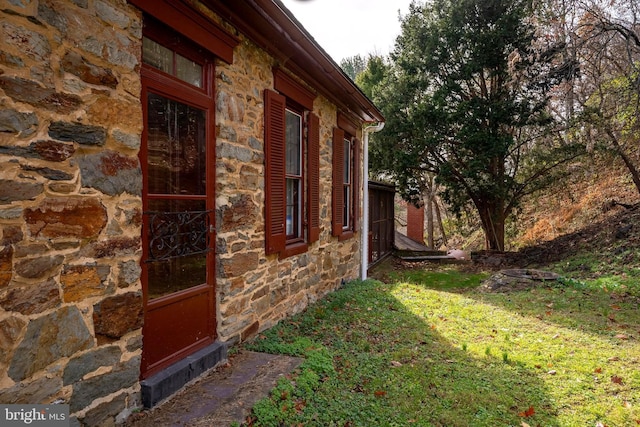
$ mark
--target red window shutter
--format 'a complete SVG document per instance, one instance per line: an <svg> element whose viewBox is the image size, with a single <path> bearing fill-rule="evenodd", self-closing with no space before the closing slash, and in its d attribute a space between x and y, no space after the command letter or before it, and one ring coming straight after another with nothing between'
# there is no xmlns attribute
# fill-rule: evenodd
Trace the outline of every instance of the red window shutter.
<svg viewBox="0 0 640 427"><path fill-rule="evenodd" d="M353 231L357 232L358 221L360 213L359 198L360 192L362 188L360 181L360 163L361 141L354 137L353 142L353 157L354 157L352 174L353 178Z"/></svg>
<svg viewBox="0 0 640 427"><path fill-rule="evenodd" d="M319 240L320 228L320 223L319 200L320 196L319 179L319 148L320 144L319 127L319 117L310 112L308 124L308 210L309 237L307 242L311 243Z"/></svg>
<svg viewBox="0 0 640 427"><path fill-rule="evenodd" d="M333 146L332 167L333 171L332 178L332 234L339 237L343 231L343 224L342 215L344 206L343 195L344 165L344 131L338 128L334 128L333 135Z"/></svg>
<svg viewBox="0 0 640 427"><path fill-rule="evenodd" d="M271 254L279 252L285 249L286 241L285 215L286 205L285 182L285 114L286 98L273 91L265 89L265 112L264 123L265 133L265 235L266 253Z"/></svg>

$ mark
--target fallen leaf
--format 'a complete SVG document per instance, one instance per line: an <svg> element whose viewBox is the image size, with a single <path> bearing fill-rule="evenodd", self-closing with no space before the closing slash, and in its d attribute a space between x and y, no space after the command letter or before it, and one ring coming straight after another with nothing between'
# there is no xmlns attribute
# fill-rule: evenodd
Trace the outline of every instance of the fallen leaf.
<svg viewBox="0 0 640 427"><path fill-rule="evenodd" d="M601 367L597 367L594 371L596 373L600 373L602 372L602 368Z"/></svg>
<svg viewBox="0 0 640 427"><path fill-rule="evenodd" d="M386 391L385 391L377 390L379 391L375 391L374 394L377 397L382 397L386 395Z"/></svg>
<svg viewBox="0 0 640 427"><path fill-rule="evenodd" d="M611 378L611 382L616 384L623 385L624 383L622 378L616 375L613 375Z"/></svg>
<svg viewBox="0 0 640 427"><path fill-rule="evenodd" d="M522 417L530 417L534 415L535 413L534 407L532 406L531 406L526 410L524 411L519 413L518 415Z"/></svg>
<svg viewBox="0 0 640 427"><path fill-rule="evenodd" d="M608 362L618 361L621 359L617 356L612 356L614 357L610 357L608 360Z"/></svg>
<svg viewBox="0 0 640 427"><path fill-rule="evenodd" d="M552 370L548 371L548 374L551 375L556 375L557 373L557 371L555 370Z"/></svg>
<svg viewBox="0 0 640 427"><path fill-rule="evenodd" d="M531 426L527 423L523 421L522 420L521 427L529 427Z"/></svg>
<svg viewBox="0 0 640 427"><path fill-rule="evenodd" d="M623 334L617 334L615 337L622 340L627 340L630 338L627 335Z"/></svg>
<svg viewBox="0 0 640 427"><path fill-rule="evenodd" d="M621 310L621 307L618 305L614 304L610 306L612 307L611 308L614 310Z"/></svg>
<svg viewBox="0 0 640 427"><path fill-rule="evenodd" d="M392 361L390 362L393 367L398 367L402 366L402 363L397 361Z"/></svg>
<svg viewBox="0 0 640 427"><path fill-rule="evenodd" d="M547 311L545 312L547 316L551 316L552 312L553 311Z"/></svg>

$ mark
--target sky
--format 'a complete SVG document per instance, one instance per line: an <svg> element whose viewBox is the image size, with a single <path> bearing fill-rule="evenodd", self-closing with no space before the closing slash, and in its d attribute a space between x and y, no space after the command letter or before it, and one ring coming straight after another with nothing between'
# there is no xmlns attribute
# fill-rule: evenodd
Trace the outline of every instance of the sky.
<svg viewBox="0 0 640 427"><path fill-rule="evenodd" d="M322 48L339 64L342 59L359 55L366 58L370 54L377 54L386 55L393 50L396 38L400 33L399 11L402 15L407 15L411 0L281 0L285 7L289 9Z"/></svg>

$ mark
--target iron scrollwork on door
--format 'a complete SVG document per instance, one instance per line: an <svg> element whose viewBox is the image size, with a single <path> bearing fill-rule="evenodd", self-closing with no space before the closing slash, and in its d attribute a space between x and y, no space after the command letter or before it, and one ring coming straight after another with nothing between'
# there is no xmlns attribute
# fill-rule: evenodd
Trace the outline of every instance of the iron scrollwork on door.
<svg viewBox="0 0 640 427"><path fill-rule="evenodd" d="M149 255L146 262L158 261L190 255L205 253L210 250L210 231L214 229L210 221L210 211L162 212L155 212L151 211L144 214L149 216Z"/></svg>

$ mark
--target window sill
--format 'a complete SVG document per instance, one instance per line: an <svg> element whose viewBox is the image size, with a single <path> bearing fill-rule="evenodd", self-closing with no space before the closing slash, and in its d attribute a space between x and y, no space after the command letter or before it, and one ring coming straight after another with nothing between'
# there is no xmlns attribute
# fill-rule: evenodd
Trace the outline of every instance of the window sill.
<svg viewBox="0 0 640 427"><path fill-rule="evenodd" d="M287 244L284 250L279 255L279 259L282 259L301 254L307 252L308 248L308 244L305 242L295 242L297 243Z"/></svg>
<svg viewBox="0 0 640 427"><path fill-rule="evenodd" d="M351 238L355 236L355 234L353 230L344 230L343 233L338 236L338 240L341 241L343 241Z"/></svg>

